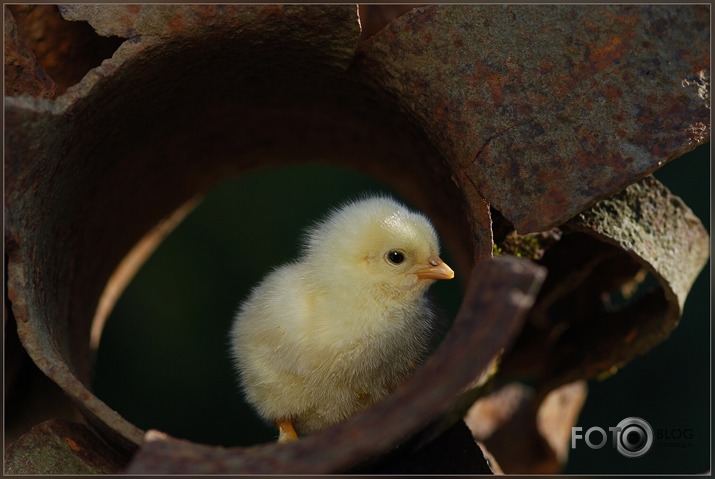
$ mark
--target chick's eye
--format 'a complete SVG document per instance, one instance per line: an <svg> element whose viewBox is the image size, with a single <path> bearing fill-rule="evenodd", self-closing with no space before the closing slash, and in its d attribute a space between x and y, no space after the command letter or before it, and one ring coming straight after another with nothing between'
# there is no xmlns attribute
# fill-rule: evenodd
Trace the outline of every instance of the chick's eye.
<svg viewBox="0 0 715 479"><path fill-rule="evenodd" d="M402 263L405 259L404 253L403 253L399 251L394 251L394 250L388 252L387 257L390 262L394 264L398 264Z"/></svg>

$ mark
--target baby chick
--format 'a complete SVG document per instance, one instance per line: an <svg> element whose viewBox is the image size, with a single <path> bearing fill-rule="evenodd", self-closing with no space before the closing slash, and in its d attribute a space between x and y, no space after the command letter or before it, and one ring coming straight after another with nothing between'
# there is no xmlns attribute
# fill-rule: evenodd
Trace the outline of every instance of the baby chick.
<svg viewBox="0 0 715 479"><path fill-rule="evenodd" d="M434 313L425 294L433 280L454 278L454 271L440 259L437 234L427 218L386 197L370 197L343 205L307 231L302 254L298 260L275 269L256 286L240 307L230 334L232 352L245 396L261 416L279 427L279 441L287 441L342 421L373 404L394 390L426 355Z"/></svg>

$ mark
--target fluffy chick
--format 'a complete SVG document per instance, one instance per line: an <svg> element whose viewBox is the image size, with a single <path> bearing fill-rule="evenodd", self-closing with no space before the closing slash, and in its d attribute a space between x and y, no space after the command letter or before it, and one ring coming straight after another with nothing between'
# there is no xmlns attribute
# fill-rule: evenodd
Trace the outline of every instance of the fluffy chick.
<svg viewBox="0 0 715 479"><path fill-rule="evenodd" d="M386 197L370 197L343 205L307 231L303 251L298 260L277 268L262 280L240 306L230 334L232 352L246 398L261 416L277 425L280 433L279 441L290 440L342 421L373 404L394 390L426 355L434 313L425 294L433 280L454 278L454 271L440 259L437 234L427 218Z"/></svg>

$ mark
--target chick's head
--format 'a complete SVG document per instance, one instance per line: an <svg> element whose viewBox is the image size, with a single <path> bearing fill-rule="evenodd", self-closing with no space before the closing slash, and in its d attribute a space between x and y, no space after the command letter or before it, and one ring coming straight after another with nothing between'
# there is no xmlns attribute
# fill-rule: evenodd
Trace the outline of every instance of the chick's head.
<svg viewBox="0 0 715 479"><path fill-rule="evenodd" d="M355 291L367 289L376 289L389 296L407 295L406 299L423 294L434 280L454 278L454 272L441 260L438 238L435 230L428 219L420 213L411 211L396 201L385 197L371 197L346 204L330 213L327 218L307 231L306 256L308 260L320 265L320 269L330 283L348 285Z"/></svg>

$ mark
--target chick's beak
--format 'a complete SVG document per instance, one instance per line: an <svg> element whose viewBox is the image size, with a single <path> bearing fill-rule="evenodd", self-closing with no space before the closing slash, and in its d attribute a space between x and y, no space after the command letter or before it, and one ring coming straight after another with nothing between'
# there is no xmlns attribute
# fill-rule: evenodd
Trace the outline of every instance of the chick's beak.
<svg viewBox="0 0 715 479"><path fill-rule="evenodd" d="M435 280L446 279L450 279L454 278L454 271L440 258L437 255L433 254L428 259L429 266L417 270L414 274L421 279L431 279Z"/></svg>

